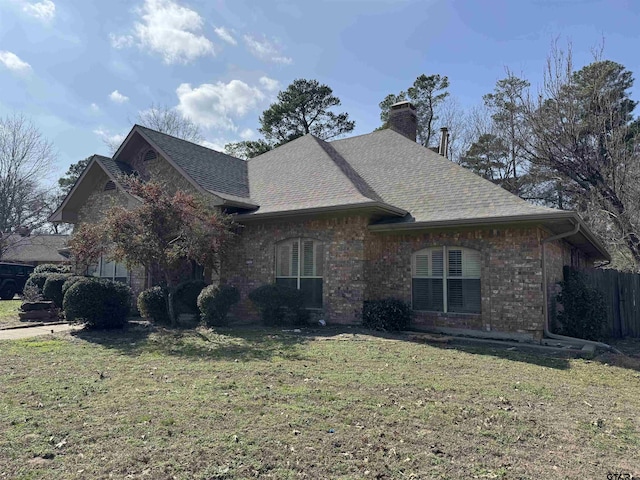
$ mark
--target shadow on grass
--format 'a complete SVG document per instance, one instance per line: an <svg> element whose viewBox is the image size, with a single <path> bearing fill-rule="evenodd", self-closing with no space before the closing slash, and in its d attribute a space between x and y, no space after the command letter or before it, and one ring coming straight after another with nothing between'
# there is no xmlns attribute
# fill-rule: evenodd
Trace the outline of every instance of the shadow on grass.
<svg viewBox="0 0 640 480"><path fill-rule="evenodd" d="M80 330L72 333L76 338L111 349L118 350L121 354L134 356L143 355L176 356L197 359L224 360L228 361L239 360L243 361L268 360L277 357L292 360L303 360L299 347L308 341L308 337L290 334L274 329L267 329L257 326L250 328L219 328L215 330L199 329L170 329L142 323L129 323L124 329L107 331L89 330Z"/></svg>

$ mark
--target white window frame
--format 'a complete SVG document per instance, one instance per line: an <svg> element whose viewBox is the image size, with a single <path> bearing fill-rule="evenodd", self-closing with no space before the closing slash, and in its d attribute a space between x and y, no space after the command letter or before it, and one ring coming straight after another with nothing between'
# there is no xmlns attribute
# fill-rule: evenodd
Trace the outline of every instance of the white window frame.
<svg viewBox="0 0 640 480"><path fill-rule="evenodd" d="M464 247L454 246L435 246L428 247L416 252L412 255L411 268L412 266L411 303L413 309L413 298L414 294L413 283L413 279L441 279L443 291L443 308L442 312L435 310L415 310L418 311L423 311L443 313L459 313L457 312L449 312L448 305L449 301L448 294L448 279L473 280L478 280L482 283L482 264L480 251ZM462 259L461 262L461 275L450 275L449 253L453 251L460 251ZM442 251L442 276L432 274L433 264L432 260L434 251ZM428 255L428 271L429 275L418 274L417 256ZM467 261L464 258L469 255L476 257L477 265L477 274L465 274ZM479 312L467 313L468 314L481 314L481 307ZM467 267L472 267L472 264Z"/></svg>
<svg viewBox="0 0 640 480"><path fill-rule="evenodd" d="M296 289L301 290L301 281L304 279L321 279L324 287L324 243L316 239L303 237L297 237L283 240L279 242L275 245L275 279L296 279ZM293 269L292 270L293 263L289 264L290 275L279 275L280 262L279 249L284 245L288 244L292 246L295 243L298 249L296 271L298 275L292 275ZM313 242L313 271L314 275L304 275L303 268L303 241ZM318 262L318 247L322 248L322 258L320 258L320 268L323 275L317 275L319 267ZM321 302L324 304L324 297ZM323 298L324 296L324 288L323 289Z"/></svg>

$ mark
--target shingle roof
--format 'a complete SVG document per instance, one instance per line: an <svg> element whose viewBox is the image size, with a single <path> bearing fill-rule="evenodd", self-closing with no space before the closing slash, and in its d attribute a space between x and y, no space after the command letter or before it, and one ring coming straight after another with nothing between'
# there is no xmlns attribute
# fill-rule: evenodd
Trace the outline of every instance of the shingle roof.
<svg viewBox="0 0 640 480"><path fill-rule="evenodd" d="M242 160L188 141L184 140L138 125L136 127L163 151L196 182L205 189L213 193L227 194L233 198L249 199L249 186L247 168L247 162Z"/></svg>
<svg viewBox="0 0 640 480"><path fill-rule="evenodd" d="M391 130L387 129L360 136L335 141L330 144L375 191L385 202L408 211L412 215L403 220L413 222L427 222L547 214L559 211L552 209L533 205L428 149Z"/></svg>
<svg viewBox="0 0 640 480"><path fill-rule="evenodd" d="M381 200L379 196L339 153L329 144L311 135L305 135L278 148L252 159L248 162L249 170L249 182L251 197L260 207L255 214L259 214L338 206L370 204Z"/></svg>
<svg viewBox="0 0 640 480"><path fill-rule="evenodd" d="M68 261L68 259L57 252L66 247L70 235L35 235L24 237L17 235L11 235L6 239L7 249L3 255L2 261L12 261L25 263L30 262L59 262Z"/></svg>
<svg viewBox="0 0 640 480"><path fill-rule="evenodd" d="M106 169L116 178L121 175L130 175L134 173L130 165L124 162L118 161L111 158L98 155L94 155L94 158L103 164Z"/></svg>

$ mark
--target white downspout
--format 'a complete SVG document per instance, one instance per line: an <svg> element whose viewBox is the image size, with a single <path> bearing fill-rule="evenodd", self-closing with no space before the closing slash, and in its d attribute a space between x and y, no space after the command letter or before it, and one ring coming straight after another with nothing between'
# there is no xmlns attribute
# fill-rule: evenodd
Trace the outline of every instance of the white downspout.
<svg viewBox="0 0 640 480"><path fill-rule="evenodd" d="M549 329L548 295L547 288L546 255L545 244L577 234L580 229L580 224L578 221L575 225L573 230L556 235L542 240L541 244L542 248L542 271L543 293L544 330L544 337L553 339L562 340L567 342L585 345L586 344L591 345L611 351L615 353L622 354L619 350L607 344L601 342L593 341L551 333Z"/></svg>

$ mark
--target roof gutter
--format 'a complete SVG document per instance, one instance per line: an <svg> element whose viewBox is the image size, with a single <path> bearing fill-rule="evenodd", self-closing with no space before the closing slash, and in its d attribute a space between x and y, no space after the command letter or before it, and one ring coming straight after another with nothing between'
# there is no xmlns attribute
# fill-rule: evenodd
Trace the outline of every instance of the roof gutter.
<svg viewBox="0 0 640 480"><path fill-rule="evenodd" d="M397 216L403 216L407 214L405 210L380 202L372 202L374 201L357 204L350 204L333 206L329 206L301 209L263 213L237 214L233 219L238 222L251 221L257 221L267 219L287 218L308 215L327 213L333 213L342 211L361 210L371 209L380 211Z"/></svg>
<svg viewBox="0 0 640 480"><path fill-rule="evenodd" d="M546 244L555 241L577 234L581 228L581 224L578 220L571 231L566 232L543 239L541 243L542 253L542 279L543 301L544 329L544 337L563 341L580 345L590 345L610 351L622 354L619 350L605 343L576 338L552 333L549 329L549 316L548 301L547 280L546 257Z"/></svg>

